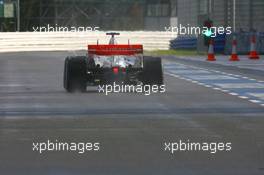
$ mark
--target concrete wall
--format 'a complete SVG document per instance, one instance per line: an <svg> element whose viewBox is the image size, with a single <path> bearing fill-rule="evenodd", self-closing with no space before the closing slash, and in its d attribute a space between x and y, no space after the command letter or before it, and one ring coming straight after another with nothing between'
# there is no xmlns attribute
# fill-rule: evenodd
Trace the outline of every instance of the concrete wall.
<svg viewBox="0 0 264 175"><path fill-rule="evenodd" d="M233 0L211 0L212 4L210 8L210 0L208 0L208 4L209 8L207 14L199 14L199 8L202 4L200 0L178 0L178 23L184 25L189 24L193 26L200 26L199 16L206 15L211 18L214 22L214 26L233 26ZM252 28L260 32L264 30L264 0L236 0L236 26L237 30L242 29L240 30L248 31Z"/></svg>
<svg viewBox="0 0 264 175"><path fill-rule="evenodd" d="M236 28L237 30L250 31L252 28L258 31L264 31L264 0L236 0ZM213 0L213 12L211 16L216 26L232 26L233 28L233 0Z"/></svg>
<svg viewBox="0 0 264 175"><path fill-rule="evenodd" d="M233 0L178 0L177 8L178 20L178 24L194 26L202 26L204 21L209 18L213 20L214 26L233 27L233 19L234 15L233 10ZM250 31L254 29L258 32L264 32L264 0L236 0L236 32L243 31ZM208 49L204 45L203 36L199 36L198 39L197 49L200 51L205 51ZM246 50L245 47L243 46L242 50ZM260 43L263 41L260 39ZM228 41L227 44L231 44Z"/></svg>
<svg viewBox="0 0 264 175"><path fill-rule="evenodd" d="M214 1L213 6L212 4L213 8L213 12L214 12L211 16L214 20L214 25L217 26L227 26L227 10L228 10L226 5L227 5L225 1L221 1L217 0L219 1Z"/></svg>
<svg viewBox="0 0 264 175"><path fill-rule="evenodd" d="M167 27L171 25L171 17L145 17L144 21L145 25L144 23L144 29L148 31L165 31L165 27Z"/></svg>
<svg viewBox="0 0 264 175"><path fill-rule="evenodd" d="M170 0L170 14L167 16L149 16L145 15L144 20L144 30L151 31L165 31L165 27L173 26L174 27L178 25L177 10L177 1L175 0Z"/></svg>
<svg viewBox="0 0 264 175"><path fill-rule="evenodd" d="M184 26L187 26L189 24L191 26L197 26L198 22L198 1L196 0L178 0L178 8L177 6L178 12L178 25L181 24Z"/></svg>
<svg viewBox="0 0 264 175"><path fill-rule="evenodd" d="M252 20L253 18L252 22L253 28L257 29L257 31L261 31L264 32L264 0L252 0L253 5L252 6Z"/></svg>

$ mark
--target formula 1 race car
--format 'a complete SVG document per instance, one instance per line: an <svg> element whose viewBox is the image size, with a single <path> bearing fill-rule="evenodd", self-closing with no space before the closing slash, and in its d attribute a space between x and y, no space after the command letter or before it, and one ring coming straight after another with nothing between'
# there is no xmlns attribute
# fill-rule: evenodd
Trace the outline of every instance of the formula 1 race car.
<svg viewBox="0 0 264 175"><path fill-rule="evenodd" d="M88 56L74 56L65 58L64 73L64 88L69 92L73 92L77 91L84 92L86 91L87 86L106 85L106 84L121 83L132 85L136 85L140 84L147 85L159 85L159 86L163 84L163 73L161 59L160 57L143 56L143 45L117 44L115 39L115 35L119 35L119 33L106 33L112 36L108 45L88 45Z"/></svg>

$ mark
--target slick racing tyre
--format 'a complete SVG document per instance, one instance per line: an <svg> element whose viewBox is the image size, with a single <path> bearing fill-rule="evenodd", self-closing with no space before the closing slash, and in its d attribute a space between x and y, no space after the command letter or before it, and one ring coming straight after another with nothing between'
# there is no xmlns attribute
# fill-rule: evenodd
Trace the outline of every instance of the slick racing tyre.
<svg viewBox="0 0 264 175"><path fill-rule="evenodd" d="M163 73L161 59L162 58L158 57L144 56L143 61L143 75L142 73L143 84L148 85L163 85Z"/></svg>
<svg viewBox="0 0 264 175"><path fill-rule="evenodd" d="M86 57L81 56L78 56L74 57L68 57L65 59L64 70L64 87L67 92L85 92L86 90Z"/></svg>

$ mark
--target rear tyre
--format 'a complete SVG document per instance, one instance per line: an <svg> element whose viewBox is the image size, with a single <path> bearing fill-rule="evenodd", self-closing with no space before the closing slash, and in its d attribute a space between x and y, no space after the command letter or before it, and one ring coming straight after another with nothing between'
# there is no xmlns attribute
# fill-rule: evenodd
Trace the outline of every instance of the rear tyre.
<svg viewBox="0 0 264 175"><path fill-rule="evenodd" d="M148 85L163 85L163 73L161 59L160 57L155 57L145 56L143 59L143 70L142 79L143 84Z"/></svg>
<svg viewBox="0 0 264 175"><path fill-rule="evenodd" d="M67 92L85 92L86 90L86 68L87 70L86 63L86 57L81 56L77 56L75 57L68 57L65 59L64 70L64 87Z"/></svg>

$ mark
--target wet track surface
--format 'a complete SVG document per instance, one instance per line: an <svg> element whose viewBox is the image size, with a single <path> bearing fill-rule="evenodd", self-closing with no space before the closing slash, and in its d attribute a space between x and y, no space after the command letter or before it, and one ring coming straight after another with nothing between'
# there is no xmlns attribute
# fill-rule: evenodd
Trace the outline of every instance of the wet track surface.
<svg viewBox="0 0 264 175"><path fill-rule="evenodd" d="M64 59L69 53L65 52L31 52L27 53L16 53L0 54L0 174L7 175L29 175L34 174L47 175L68 175L89 174L93 175L124 174L150 174L154 175L173 174L185 174L189 175L204 174L235 174L256 175L264 173L264 106L218 91L169 75L165 75L167 91L165 94L155 94L147 96L141 94L127 93L105 95L97 93L95 88L89 88L87 93L82 94L78 93L72 94L66 93L62 87L62 78ZM73 142L101 142L101 148L100 152L91 152L83 154L72 152L52 152L40 154L32 151L32 142L44 142L48 139ZM178 152L172 155L164 151L164 142L176 142L181 139L202 142L232 142L232 151L213 154L206 152ZM250 72L246 70L221 66L216 68L206 64L166 59L165 64L176 63L195 65L199 67L216 69L225 72L247 75L262 80L262 72Z"/></svg>

